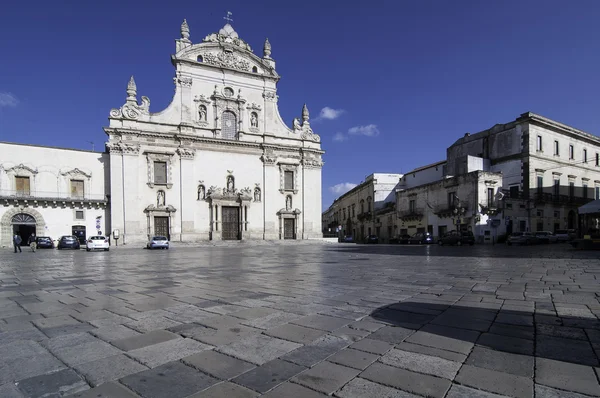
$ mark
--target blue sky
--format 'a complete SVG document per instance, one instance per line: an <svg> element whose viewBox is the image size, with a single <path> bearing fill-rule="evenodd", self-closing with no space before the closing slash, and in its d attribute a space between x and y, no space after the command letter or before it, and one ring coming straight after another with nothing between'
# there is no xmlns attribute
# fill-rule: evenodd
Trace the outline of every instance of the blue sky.
<svg viewBox="0 0 600 398"><path fill-rule="evenodd" d="M325 165L323 172L323 208L329 206L334 198L372 172L401 172L445 158L445 149L466 132L476 132L512 120L525 111L535 112L600 136L600 1L592 0L569 2L550 0L528 1L416 1L280 1L270 0L214 2L202 1L73 1L38 1L20 2L7 0L0 14L0 140L88 149L103 147L109 109L123 105L128 77L135 74L139 94L151 98L151 112L165 108L172 98L174 71L170 59L183 17L187 19L194 43L223 26L225 11L232 11L236 31L260 54L265 37L270 40L278 72L283 76L279 84L279 106L283 119L290 124L306 101L311 112L313 129L322 137ZM324 108L323 118L315 120Z"/></svg>

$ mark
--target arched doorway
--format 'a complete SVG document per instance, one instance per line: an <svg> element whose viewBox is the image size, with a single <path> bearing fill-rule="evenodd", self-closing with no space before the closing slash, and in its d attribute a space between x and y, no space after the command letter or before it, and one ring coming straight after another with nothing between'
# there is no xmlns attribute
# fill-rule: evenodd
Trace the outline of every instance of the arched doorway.
<svg viewBox="0 0 600 398"><path fill-rule="evenodd" d="M22 241L21 245L27 245L28 240L31 235L36 233L36 227L37 223L35 218L29 214L23 213L18 213L11 218L11 223L13 231L13 234L17 234L21 237Z"/></svg>
<svg viewBox="0 0 600 398"><path fill-rule="evenodd" d="M567 219L567 228L570 229L575 229L575 225L576 219L575 213L572 209L571 211L569 211Z"/></svg>

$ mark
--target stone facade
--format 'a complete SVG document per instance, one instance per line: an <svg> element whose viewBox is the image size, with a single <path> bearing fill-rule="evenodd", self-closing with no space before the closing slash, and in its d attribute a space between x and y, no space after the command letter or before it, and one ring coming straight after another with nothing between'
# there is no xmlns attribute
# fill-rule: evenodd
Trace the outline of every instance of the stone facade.
<svg viewBox="0 0 600 398"><path fill-rule="evenodd" d="M172 102L164 111L150 113L150 101L146 96L137 101L137 87L132 77L127 87L127 99L123 106L110 112L107 149L110 153L112 228L120 231L126 243L146 241L153 234L169 235L172 240L235 239L298 239L320 237L322 151L319 138L310 127L308 108L304 106L290 129L281 119L277 105L277 83L280 78L276 71L269 41L265 42L262 58L255 55L248 44L241 39L229 24L195 44L191 43L189 25L184 21L172 60L175 70L175 94Z"/></svg>
<svg viewBox="0 0 600 398"><path fill-rule="evenodd" d="M109 206L110 190L108 171L109 155L104 153L4 143L0 143L0 237L0 246L11 246L11 236L15 231L21 234L24 241L32 232L39 236L49 236L56 240L63 235L70 235L77 231L77 235L95 235L99 232L110 231L110 210Z"/></svg>

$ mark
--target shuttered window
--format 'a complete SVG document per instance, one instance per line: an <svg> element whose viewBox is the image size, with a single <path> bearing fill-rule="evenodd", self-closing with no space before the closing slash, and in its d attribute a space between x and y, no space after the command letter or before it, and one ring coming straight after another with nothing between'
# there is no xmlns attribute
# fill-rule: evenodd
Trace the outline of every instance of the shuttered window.
<svg viewBox="0 0 600 398"><path fill-rule="evenodd" d="M154 183L157 184L167 184L167 166L166 162L162 162L156 161L154 163Z"/></svg>
<svg viewBox="0 0 600 398"><path fill-rule="evenodd" d="M84 196L84 181L80 180L72 180L70 181L71 187L71 197L74 198L83 198Z"/></svg>
<svg viewBox="0 0 600 398"><path fill-rule="evenodd" d="M16 191L18 195L30 195L30 181L29 177L19 177L18 175L15 179Z"/></svg>
<svg viewBox="0 0 600 398"><path fill-rule="evenodd" d="M285 171L284 174L284 189L287 190L294 190L294 180L293 182L294 176L294 172L292 171Z"/></svg>

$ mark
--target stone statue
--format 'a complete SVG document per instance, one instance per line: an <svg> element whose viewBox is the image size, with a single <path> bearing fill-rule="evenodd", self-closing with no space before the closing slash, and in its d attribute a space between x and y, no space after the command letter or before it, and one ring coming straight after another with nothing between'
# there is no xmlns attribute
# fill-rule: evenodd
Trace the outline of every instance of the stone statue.
<svg viewBox="0 0 600 398"><path fill-rule="evenodd" d="M286 199L286 210L291 210L292 208L292 200L291 196L287 196Z"/></svg>
<svg viewBox="0 0 600 398"><path fill-rule="evenodd" d="M293 128L295 132L298 132L302 130L302 129L299 118L294 118L293 124Z"/></svg>
<svg viewBox="0 0 600 398"><path fill-rule="evenodd" d="M204 200L206 196L205 195L205 189L204 185L200 185L198 189L198 200Z"/></svg>
<svg viewBox="0 0 600 398"><path fill-rule="evenodd" d="M234 180L232 176L229 176L227 179L227 190L231 192L235 191L234 190Z"/></svg>
<svg viewBox="0 0 600 398"><path fill-rule="evenodd" d="M258 126L258 121L257 114L253 112L251 114L251 127L253 127L257 128Z"/></svg>
<svg viewBox="0 0 600 398"><path fill-rule="evenodd" d="M256 202L260 202L261 200L261 192L259 188L256 188L254 191L254 201Z"/></svg>
<svg viewBox="0 0 600 398"><path fill-rule="evenodd" d="M203 105L202 104L199 108L199 121L204 122L207 120L207 111L205 106Z"/></svg>
<svg viewBox="0 0 600 398"><path fill-rule="evenodd" d="M165 205L165 192L161 190L159 190L157 194L157 207L160 207Z"/></svg>

